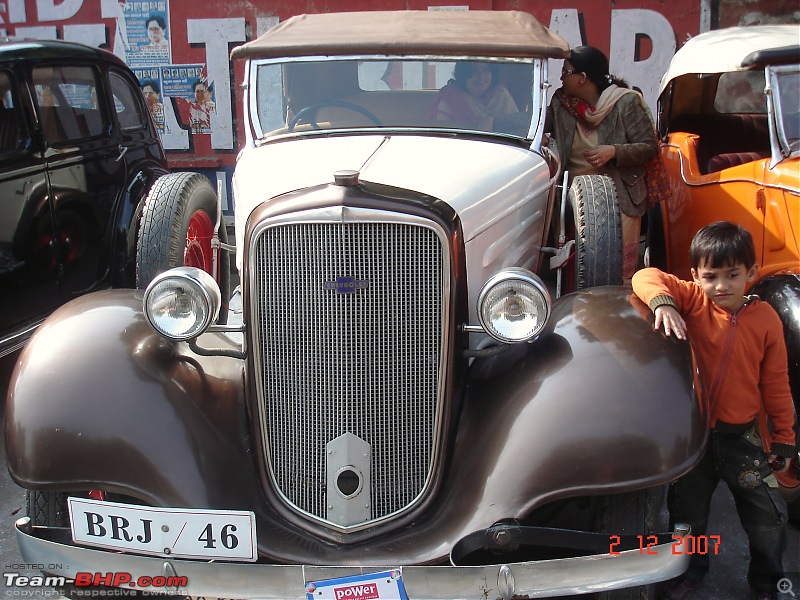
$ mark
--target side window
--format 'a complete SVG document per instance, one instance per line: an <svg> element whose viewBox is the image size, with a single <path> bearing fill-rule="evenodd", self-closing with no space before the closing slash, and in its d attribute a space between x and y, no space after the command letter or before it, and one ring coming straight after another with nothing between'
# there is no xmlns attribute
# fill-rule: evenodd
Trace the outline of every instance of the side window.
<svg viewBox="0 0 800 600"><path fill-rule="evenodd" d="M92 67L76 66L54 66L33 68L33 81L37 108L48 144L56 145L101 135L107 128L97 101L98 80L96 71Z"/></svg>
<svg viewBox="0 0 800 600"><path fill-rule="evenodd" d="M0 154L4 154L15 151L21 146L20 125L20 116L19 112L16 108L17 104L15 96L15 91L14 81L10 73L0 70Z"/></svg>
<svg viewBox="0 0 800 600"><path fill-rule="evenodd" d="M122 130L142 129L146 123L146 115L142 108L141 93L138 89L134 90L125 79L116 73L112 72L110 74L111 87L113 95L114 106L118 121Z"/></svg>

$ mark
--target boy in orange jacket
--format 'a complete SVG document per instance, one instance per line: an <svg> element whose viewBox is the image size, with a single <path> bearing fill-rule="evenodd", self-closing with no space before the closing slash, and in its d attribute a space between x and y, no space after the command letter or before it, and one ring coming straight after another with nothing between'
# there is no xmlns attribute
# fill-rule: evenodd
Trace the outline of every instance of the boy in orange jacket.
<svg viewBox="0 0 800 600"><path fill-rule="evenodd" d="M758 269L752 237L744 228L729 222L714 222L697 232L690 247L692 283L650 267L637 272L631 280L635 294L650 306L655 315L655 329L663 327L666 334L691 341L698 367L702 393L706 402L711 430L708 446L698 465L670 486L668 498L671 525L679 521L690 524L694 536L706 535L712 495L720 479L729 486L750 545L750 561L747 578L756 598L777 598L777 582L783 575L782 557L786 544L786 507L769 464L778 456L791 458L795 452L794 409L789 385L787 357L782 324L773 307L755 297L745 296L745 287L754 280ZM662 591L662 598L681 600L690 596L709 569L709 555L693 554L688 571L681 577L670 581ZM758 417L762 412L768 417L774 429L768 456L758 432Z"/></svg>

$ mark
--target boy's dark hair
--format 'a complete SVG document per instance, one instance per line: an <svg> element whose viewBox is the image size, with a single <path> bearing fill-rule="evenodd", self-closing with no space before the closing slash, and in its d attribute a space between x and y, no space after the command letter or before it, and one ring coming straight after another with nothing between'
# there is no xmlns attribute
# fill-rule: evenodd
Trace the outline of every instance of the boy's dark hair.
<svg viewBox="0 0 800 600"><path fill-rule="evenodd" d="M712 268L719 268L743 263L748 269L757 263L752 235L743 227L735 223L724 221L719 221L710 224L699 230L692 240L690 248L690 256L692 268L696 269L700 266L701 262Z"/></svg>

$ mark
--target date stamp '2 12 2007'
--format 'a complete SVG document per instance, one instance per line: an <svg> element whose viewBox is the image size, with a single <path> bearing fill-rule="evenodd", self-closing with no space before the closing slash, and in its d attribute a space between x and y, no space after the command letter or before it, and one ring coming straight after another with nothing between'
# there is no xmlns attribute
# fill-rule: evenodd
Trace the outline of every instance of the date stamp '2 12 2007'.
<svg viewBox="0 0 800 600"><path fill-rule="evenodd" d="M689 535L685 536L673 535L671 549L671 554L675 555L688 554L698 554L702 555L711 554L718 555L721 542L721 535ZM657 535L636 535L639 542L639 554L657 555L658 551L654 548L660 543ZM617 535L610 535L609 540L609 554L619 556L620 552L621 537Z"/></svg>

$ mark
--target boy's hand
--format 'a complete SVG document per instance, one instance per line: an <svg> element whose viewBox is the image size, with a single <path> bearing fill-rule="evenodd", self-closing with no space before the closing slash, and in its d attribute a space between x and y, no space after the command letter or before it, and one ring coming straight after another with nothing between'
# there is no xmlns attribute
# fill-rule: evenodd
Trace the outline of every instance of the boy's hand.
<svg viewBox="0 0 800 600"><path fill-rule="evenodd" d="M667 305L663 305L657 307L654 313L655 316L654 329L658 330L663 323L665 335L670 336L673 332L678 339L686 340L686 326L685 322L675 307Z"/></svg>
<svg viewBox="0 0 800 600"><path fill-rule="evenodd" d="M774 454L769 454L767 460L771 467L775 473L783 473L787 471L790 465L790 460L783 457L780 457Z"/></svg>

